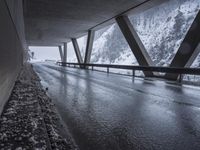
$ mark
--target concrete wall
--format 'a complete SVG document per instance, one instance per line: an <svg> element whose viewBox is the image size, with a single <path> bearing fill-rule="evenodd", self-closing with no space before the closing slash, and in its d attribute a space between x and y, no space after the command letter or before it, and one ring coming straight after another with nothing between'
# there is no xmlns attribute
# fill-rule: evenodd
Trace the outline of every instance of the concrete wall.
<svg viewBox="0 0 200 150"><path fill-rule="evenodd" d="M8 8L10 12L11 18L12 16L13 23L14 23L18 34L22 44L25 50L26 49L28 48L26 44L25 37L24 21L23 11L23 7L22 0L5 0L7 4Z"/></svg>
<svg viewBox="0 0 200 150"><path fill-rule="evenodd" d="M10 1L12 0L7 1L3 0L0 0L0 115L1 113L3 108L10 95L11 92L21 67L23 63L23 52L25 44L25 37L23 37L24 31L24 27L22 27L23 23L23 12L21 9L21 13L15 10L17 10L23 7L22 6L21 0L17 0L18 3L14 2L15 0Z"/></svg>

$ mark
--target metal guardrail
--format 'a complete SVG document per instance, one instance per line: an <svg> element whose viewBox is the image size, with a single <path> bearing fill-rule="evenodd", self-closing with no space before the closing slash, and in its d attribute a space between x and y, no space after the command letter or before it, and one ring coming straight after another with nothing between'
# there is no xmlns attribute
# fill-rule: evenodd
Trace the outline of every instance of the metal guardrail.
<svg viewBox="0 0 200 150"><path fill-rule="evenodd" d="M179 76L179 82L183 81L182 80L183 74L192 75L200 75L200 68L183 68L165 67L160 67L152 66L148 67L144 66L137 66L125 65L121 65L103 64L89 64L71 63L57 62L57 64L64 66L73 67L71 66L75 67L86 68L91 67L91 70L94 70L94 67L105 68L107 68L107 72L109 73L109 68L121 69L132 70L133 72L133 76L135 76L135 71L148 71L162 73L167 73L178 74ZM155 75L152 77L156 77L163 78L163 76L159 75Z"/></svg>
<svg viewBox="0 0 200 150"><path fill-rule="evenodd" d="M166 67L158 67L152 66L148 67L144 66L137 66L123 65L119 65L103 64L87 64L71 63L57 62L57 64L65 66L80 66L81 68L92 67L92 68L97 67L110 68L123 69L139 71L150 71L155 72L166 73L183 74L196 75L200 75L200 68L182 68Z"/></svg>

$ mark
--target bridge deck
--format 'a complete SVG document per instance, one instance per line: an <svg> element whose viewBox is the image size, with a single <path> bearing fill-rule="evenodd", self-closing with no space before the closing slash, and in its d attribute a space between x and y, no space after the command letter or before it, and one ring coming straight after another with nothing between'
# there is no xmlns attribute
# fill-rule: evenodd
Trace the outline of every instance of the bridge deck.
<svg viewBox="0 0 200 150"><path fill-rule="evenodd" d="M83 70L71 68L65 68L51 64L39 63L34 65L35 69L42 81L43 86L49 87L48 93L54 101L55 104L64 122L67 126L79 147L85 150L118 150L141 149L170 149L180 149L184 150L193 149L200 149L199 138L200 140L200 95L199 88L184 86L173 85L160 81L146 80L135 78L104 73L100 72Z"/></svg>

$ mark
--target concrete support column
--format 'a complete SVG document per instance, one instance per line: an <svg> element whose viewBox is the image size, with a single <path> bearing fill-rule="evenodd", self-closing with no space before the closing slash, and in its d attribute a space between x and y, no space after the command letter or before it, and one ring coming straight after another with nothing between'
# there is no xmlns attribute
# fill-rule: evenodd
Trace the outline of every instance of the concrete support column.
<svg viewBox="0 0 200 150"><path fill-rule="evenodd" d="M58 46L59 51L61 60L63 63L63 55L62 46Z"/></svg>
<svg viewBox="0 0 200 150"><path fill-rule="evenodd" d="M198 45L200 41L200 13L199 11L195 19L185 37L176 54L170 65L170 67L187 67L192 64L192 63L195 59L199 52ZM179 75L177 74L166 73L165 78L173 80L177 80L177 79Z"/></svg>
<svg viewBox="0 0 200 150"><path fill-rule="evenodd" d="M192 55L189 60L185 66L186 67L190 67L193 63L197 57L200 52L200 42L197 47L194 51Z"/></svg>
<svg viewBox="0 0 200 150"><path fill-rule="evenodd" d="M94 30L89 30L88 33L87 43L86 48L85 57L84 62L85 64L90 63L92 49L94 40L95 32Z"/></svg>
<svg viewBox="0 0 200 150"><path fill-rule="evenodd" d="M79 63L83 63L83 61L80 51L79 46L77 40L78 39L72 38L72 40L71 38L72 42L75 52L78 62Z"/></svg>
<svg viewBox="0 0 200 150"><path fill-rule="evenodd" d="M67 43L64 43L63 56L63 62L66 63L67 61Z"/></svg>
<svg viewBox="0 0 200 150"><path fill-rule="evenodd" d="M130 47L138 62L140 66L153 66L153 63L144 46L137 33L133 27L128 17L126 16L120 16L116 18L116 20L124 36ZM148 71L144 71L145 76L153 76L153 72Z"/></svg>

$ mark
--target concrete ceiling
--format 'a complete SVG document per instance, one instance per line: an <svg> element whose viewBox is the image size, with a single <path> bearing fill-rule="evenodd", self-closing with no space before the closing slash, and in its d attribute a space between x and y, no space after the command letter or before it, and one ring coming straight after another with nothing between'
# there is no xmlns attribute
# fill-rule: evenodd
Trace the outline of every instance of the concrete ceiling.
<svg viewBox="0 0 200 150"><path fill-rule="evenodd" d="M98 29L106 25L114 22L114 18L118 15L125 14L130 12L130 10L137 10L142 10L152 6L158 3L163 0L24 0L24 6L25 28L27 44L31 46L55 46L60 45L64 42L68 42L72 38L76 38L86 34L89 29Z"/></svg>

